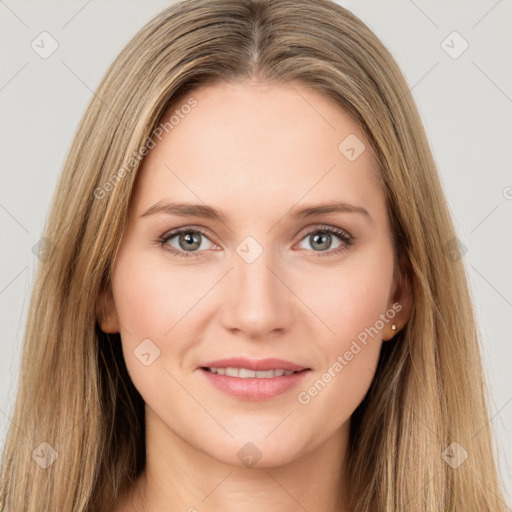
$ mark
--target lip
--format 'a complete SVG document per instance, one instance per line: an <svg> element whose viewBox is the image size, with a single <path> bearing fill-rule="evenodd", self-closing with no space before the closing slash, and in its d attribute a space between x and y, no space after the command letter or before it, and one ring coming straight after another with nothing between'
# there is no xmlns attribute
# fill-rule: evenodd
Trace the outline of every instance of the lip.
<svg viewBox="0 0 512 512"><path fill-rule="evenodd" d="M285 360L276 358L269 358L257 360L251 359L244 357L233 357L224 359L206 362L200 365L200 368L208 367L221 368L233 367L236 368L245 368L257 371L262 371L274 369L281 369L295 371L299 371L310 368Z"/></svg>
<svg viewBox="0 0 512 512"><path fill-rule="evenodd" d="M255 360L242 357L231 358L207 362L201 365L198 369L212 385L221 391L233 397L253 401L259 401L268 400L289 391L298 385L305 377L311 369L283 359L270 358L259 360ZM270 378L244 378L234 377L212 373L206 369L210 367L219 368L226 368L230 367L264 371L274 369L282 369L298 372L293 374Z"/></svg>
<svg viewBox="0 0 512 512"><path fill-rule="evenodd" d="M294 388L303 380L310 370L304 370L290 375L270 378L241 378L215 374L201 368L199 370L211 384L221 391L233 397L253 401L261 401L268 400L284 393Z"/></svg>

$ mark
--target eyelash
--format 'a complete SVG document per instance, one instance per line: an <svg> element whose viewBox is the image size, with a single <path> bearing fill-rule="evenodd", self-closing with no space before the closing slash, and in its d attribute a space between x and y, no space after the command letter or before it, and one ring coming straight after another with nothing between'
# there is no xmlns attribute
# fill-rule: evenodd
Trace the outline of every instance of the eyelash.
<svg viewBox="0 0 512 512"><path fill-rule="evenodd" d="M325 232L334 234L340 238L343 244L334 250L322 251L314 251L314 257L326 257L338 255L347 250L354 242L354 238L344 230L333 226L321 225L322 226L317 226L304 234L300 241L315 233L325 233ZM179 251L166 244L170 239L182 233L199 233L209 240L208 233L199 228L178 228L178 229L165 233L156 241L161 247L178 257L186 258L191 257L202 257L202 250L196 253L194 252Z"/></svg>

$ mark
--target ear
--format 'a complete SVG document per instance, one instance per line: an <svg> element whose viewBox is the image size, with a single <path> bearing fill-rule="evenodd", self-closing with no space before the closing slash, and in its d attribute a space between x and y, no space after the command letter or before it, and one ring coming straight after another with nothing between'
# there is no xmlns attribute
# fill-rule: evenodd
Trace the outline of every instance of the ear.
<svg viewBox="0 0 512 512"><path fill-rule="evenodd" d="M393 285L390 299L389 308L395 311L396 315L387 323L383 331L383 341L387 341L391 339L403 329L410 317L413 303L412 280L412 269L409 260L404 254L399 260L395 273ZM396 326L395 330L392 329L392 325Z"/></svg>
<svg viewBox="0 0 512 512"><path fill-rule="evenodd" d="M103 291L99 294L96 306L96 314L101 330L106 333L115 333L119 332L119 323L115 306L110 284L107 289Z"/></svg>

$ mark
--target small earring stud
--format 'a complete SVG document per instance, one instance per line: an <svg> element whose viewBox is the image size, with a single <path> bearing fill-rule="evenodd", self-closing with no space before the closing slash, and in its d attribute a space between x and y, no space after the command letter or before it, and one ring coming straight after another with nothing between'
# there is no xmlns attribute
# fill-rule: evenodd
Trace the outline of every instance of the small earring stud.
<svg viewBox="0 0 512 512"><path fill-rule="evenodd" d="M395 331L397 330L397 326L396 324L392 324L391 327L392 331L396 332Z"/></svg>

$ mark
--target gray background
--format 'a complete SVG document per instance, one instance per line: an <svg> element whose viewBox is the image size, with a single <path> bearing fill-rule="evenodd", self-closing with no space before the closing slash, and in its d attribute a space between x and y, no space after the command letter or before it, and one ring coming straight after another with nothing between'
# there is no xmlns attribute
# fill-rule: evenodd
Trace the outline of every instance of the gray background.
<svg viewBox="0 0 512 512"><path fill-rule="evenodd" d="M458 1L451 2L410 0L384 1L340 1L370 26L391 51L405 74L423 118L460 239L467 251L464 256L481 333L485 370L492 394L491 415L500 455L500 462L510 504L512 493L512 347L510 336L512 328L512 74L510 65L512 0ZM53 191L79 120L107 67L126 43L147 20L169 5L169 1L102 1L98 0L32 1L0 0L0 71L1 145L0 232L3 262L0 266L0 310L2 314L0 341L0 448L4 441L15 393L27 308L37 259L31 250L38 241ZM41 36L45 30L58 44L56 51L44 60L31 46L33 40L42 49ZM44 48L49 50L51 41L46 38Z"/></svg>

